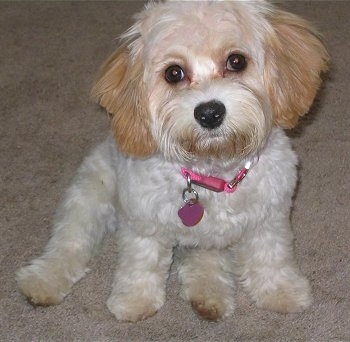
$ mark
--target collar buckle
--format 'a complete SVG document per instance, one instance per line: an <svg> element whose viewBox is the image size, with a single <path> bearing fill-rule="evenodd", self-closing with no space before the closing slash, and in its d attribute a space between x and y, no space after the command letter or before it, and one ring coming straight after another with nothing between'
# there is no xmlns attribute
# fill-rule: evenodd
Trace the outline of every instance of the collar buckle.
<svg viewBox="0 0 350 342"><path fill-rule="evenodd" d="M239 171L235 178L230 182L227 183L227 187L232 190L233 188L237 187L237 185L243 181L243 179L247 176L249 169L245 168L243 168L243 169Z"/></svg>

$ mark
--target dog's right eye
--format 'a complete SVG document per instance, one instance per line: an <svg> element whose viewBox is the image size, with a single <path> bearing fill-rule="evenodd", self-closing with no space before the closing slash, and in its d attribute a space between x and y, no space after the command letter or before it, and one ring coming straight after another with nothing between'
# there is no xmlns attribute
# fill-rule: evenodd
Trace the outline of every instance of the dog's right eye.
<svg viewBox="0 0 350 342"><path fill-rule="evenodd" d="M168 67L165 72L165 80L169 83L177 83L183 80L185 76L185 74L183 70L180 66L176 65L171 65L173 66Z"/></svg>

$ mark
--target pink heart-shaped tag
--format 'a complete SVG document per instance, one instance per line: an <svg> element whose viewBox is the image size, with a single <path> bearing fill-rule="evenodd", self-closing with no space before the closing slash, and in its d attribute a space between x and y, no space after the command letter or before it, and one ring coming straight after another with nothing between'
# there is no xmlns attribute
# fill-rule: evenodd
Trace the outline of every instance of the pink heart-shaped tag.
<svg viewBox="0 0 350 342"><path fill-rule="evenodd" d="M200 222L202 218L204 213L204 209L202 205L198 202L189 201L189 202L179 209L178 214L184 225L190 227L194 226Z"/></svg>

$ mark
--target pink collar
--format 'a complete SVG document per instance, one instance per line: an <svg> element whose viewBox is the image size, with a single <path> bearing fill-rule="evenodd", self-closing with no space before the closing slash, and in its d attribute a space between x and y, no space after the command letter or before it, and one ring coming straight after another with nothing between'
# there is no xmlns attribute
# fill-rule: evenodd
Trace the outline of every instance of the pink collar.
<svg viewBox="0 0 350 342"><path fill-rule="evenodd" d="M252 161L248 161L242 169L238 171L236 175L233 180L228 182L222 179L216 177L210 176L205 176L194 172L186 168L182 167L181 172L184 178L188 178L192 183L215 192L224 192L231 193L236 191L238 185L246 176L248 172L252 166Z"/></svg>

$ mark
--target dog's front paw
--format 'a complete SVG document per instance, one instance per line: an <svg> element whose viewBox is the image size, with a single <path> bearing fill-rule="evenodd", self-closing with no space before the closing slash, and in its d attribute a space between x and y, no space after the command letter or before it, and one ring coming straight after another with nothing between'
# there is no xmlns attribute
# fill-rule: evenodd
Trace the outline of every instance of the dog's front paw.
<svg viewBox="0 0 350 342"><path fill-rule="evenodd" d="M17 273L17 280L20 291L24 294L32 305L37 305L46 306L59 304L69 292L73 283L64 277L59 277L58 274L54 274L36 265L31 265L21 268Z"/></svg>
<svg viewBox="0 0 350 342"><path fill-rule="evenodd" d="M107 305L110 312L114 314L117 320L121 321L130 322L134 322L147 319L157 313L164 303L164 294L159 297L147 296L146 295L140 296L133 293L126 293L120 294L112 294L107 301Z"/></svg>
<svg viewBox="0 0 350 342"><path fill-rule="evenodd" d="M272 311L283 313L291 313L302 312L310 306L312 302L312 298L310 286L307 280L302 277L300 277L292 282L284 283L279 285L274 289L266 292L262 294L257 298L256 302L258 307Z"/></svg>

